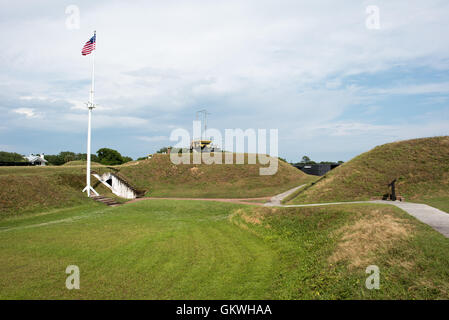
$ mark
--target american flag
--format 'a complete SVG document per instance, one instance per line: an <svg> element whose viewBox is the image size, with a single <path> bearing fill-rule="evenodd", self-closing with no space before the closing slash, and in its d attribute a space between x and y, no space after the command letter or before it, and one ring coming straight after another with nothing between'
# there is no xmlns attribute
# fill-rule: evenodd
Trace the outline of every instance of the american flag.
<svg viewBox="0 0 449 320"><path fill-rule="evenodd" d="M88 41L87 41L82 50L82 55L84 56L89 54L95 49L96 39L96 34L94 33L93 37Z"/></svg>

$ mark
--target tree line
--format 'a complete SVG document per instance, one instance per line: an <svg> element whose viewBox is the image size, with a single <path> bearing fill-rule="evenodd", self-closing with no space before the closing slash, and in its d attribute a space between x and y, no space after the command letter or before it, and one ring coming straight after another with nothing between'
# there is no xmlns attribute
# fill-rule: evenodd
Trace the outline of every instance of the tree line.
<svg viewBox="0 0 449 320"><path fill-rule="evenodd" d="M123 156L116 150L108 148L101 148L95 154L91 154L91 161L100 163L106 165L119 165L133 160L132 158L127 156ZM48 164L55 165L62 165L68 162L73 161L87 161L87 153L77 153L69 151L62 151L58 154L52 155L43 155L48 162ZM0 151L0 162L27 162L23 155L14 152L10 152Z"/></svg>
<svg viewBox="0 0 449 320"><path fill-rule="evenodd" d="M345 162L343 161L334 162L330 161L322 161L318 163L312 160L307 156L306 155L302 157L301 161L297 163L292 163L295 165L304 165L321 164L332 164L336 163L338 164L342 164Z"/></svg>
<svg viewBox="0 0 449 320"><path fill-rule="evenodd" d="M108 148L101 148L96 153L91 155L91 161L100 163L106 165L119 165L133 160L131 157L123 156L116 150ZM63 151L55 155L45 155L45 159L52 165L62 165L68 162L80 160L86 161L87 157L87 153L76 153L68 151ZM0 151L0 162L25 162L27 161L24 156L17 153L11 152ZM299 164L306 165L317 164L317 162L313 161L307 156L303 156L300 162L296 163L291 163L296 165ZM155 153L167 153L169 147L163 147ZM321 161L320 164L332 164L335 162ZM147 157L141 157L136 160L142 160L147 159ZM287 162L285 159L279 157L280 160ZM344 161L338 161L337 164L342 164Z"/></svg>

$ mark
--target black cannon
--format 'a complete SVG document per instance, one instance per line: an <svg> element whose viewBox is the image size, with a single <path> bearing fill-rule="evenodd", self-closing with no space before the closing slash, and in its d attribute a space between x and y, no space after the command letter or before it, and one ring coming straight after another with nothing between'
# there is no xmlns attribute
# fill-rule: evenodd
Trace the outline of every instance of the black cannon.
<svg viewBox="0 0 449 320"><path fill-rule="evenodd" d="M390 200L395 201L397 200L396 194L396 190L395 185L397 179L395 179L387 186L391 187L391 189Z"/></svg>

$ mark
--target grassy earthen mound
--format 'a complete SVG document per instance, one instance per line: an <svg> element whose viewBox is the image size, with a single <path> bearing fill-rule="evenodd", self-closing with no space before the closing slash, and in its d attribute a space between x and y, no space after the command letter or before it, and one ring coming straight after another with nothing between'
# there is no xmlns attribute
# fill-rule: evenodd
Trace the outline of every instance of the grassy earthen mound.
<svg viewBox="0 0 449 320"><path fill-rule="evenodd" d="M31 166L27 167L0 167L0 220L5 217L15 216L19 216L25 213L41 212L61 208L67 208L82 205L89 205L93 203L82 191L86 184L86 169L82 166ZM109 196L113 194L92 176L92 184L99 193ZM109 169L105 167L99 167L98 171Z"/></svg>
<svg viewBox="0 0 449 320"><path fill-rule="evenodd" d="M131 166L121 166L117 168L121 174L139 188L147 190L147 195L163 197L181 197L236 198L271 196L310 181L311 177L283 161L279 160L277 172L273 175L260 175L259 169L268 166L257 161L256 164L248 164L248 154L244 155L244 164L236 164L235 153L233 164L224 164L224 154L222 164L192 164L175 164L171 162L169 154L157 154L151 159L141 161Z"/></svg>
<svg viewBox="0 0 449 320"><path fill-rule="evenodd" d="M87 162L86 160L73 160L75 161L69 161L62 165L64 166L86 166ZM97 162L91 161L91 166L103 166L103 164Z"/></svg>
<svg viewBox="0 0 449 320"><path fill-rule="evenodd" d="M430 199L440 199L442 203L449 201L449 136L417 139L396 142L378 146L371 150L360 155L331 171L313 185L300 192L296 198L291 203L305 203L358 200L368 200L372 198L380 198L390 190L388 185L393 179L397 179L396 188L397 193L403 196L410 201L425 202Z"/></svg>

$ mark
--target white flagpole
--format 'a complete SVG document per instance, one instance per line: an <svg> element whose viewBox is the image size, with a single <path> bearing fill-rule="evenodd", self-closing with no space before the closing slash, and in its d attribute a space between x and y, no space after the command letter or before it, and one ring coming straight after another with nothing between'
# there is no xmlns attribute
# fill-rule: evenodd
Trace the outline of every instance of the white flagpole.
<svg viewBox="0 0 449 320"><path fill-rule="evenodd" d="M87 191L87 196L90 197L90 192L93 191L98 197L98 194L91 186L90 180L91 176L91 126L92 110L94 107L94 83L95 61L96 39L96 31L94 31L95 41L95 48L92 54L92 80L91 85L90 96L88 104L87 103L88 109L88 125L87 148L87 161L86 182L86 186L83 191Z"/></svg>

